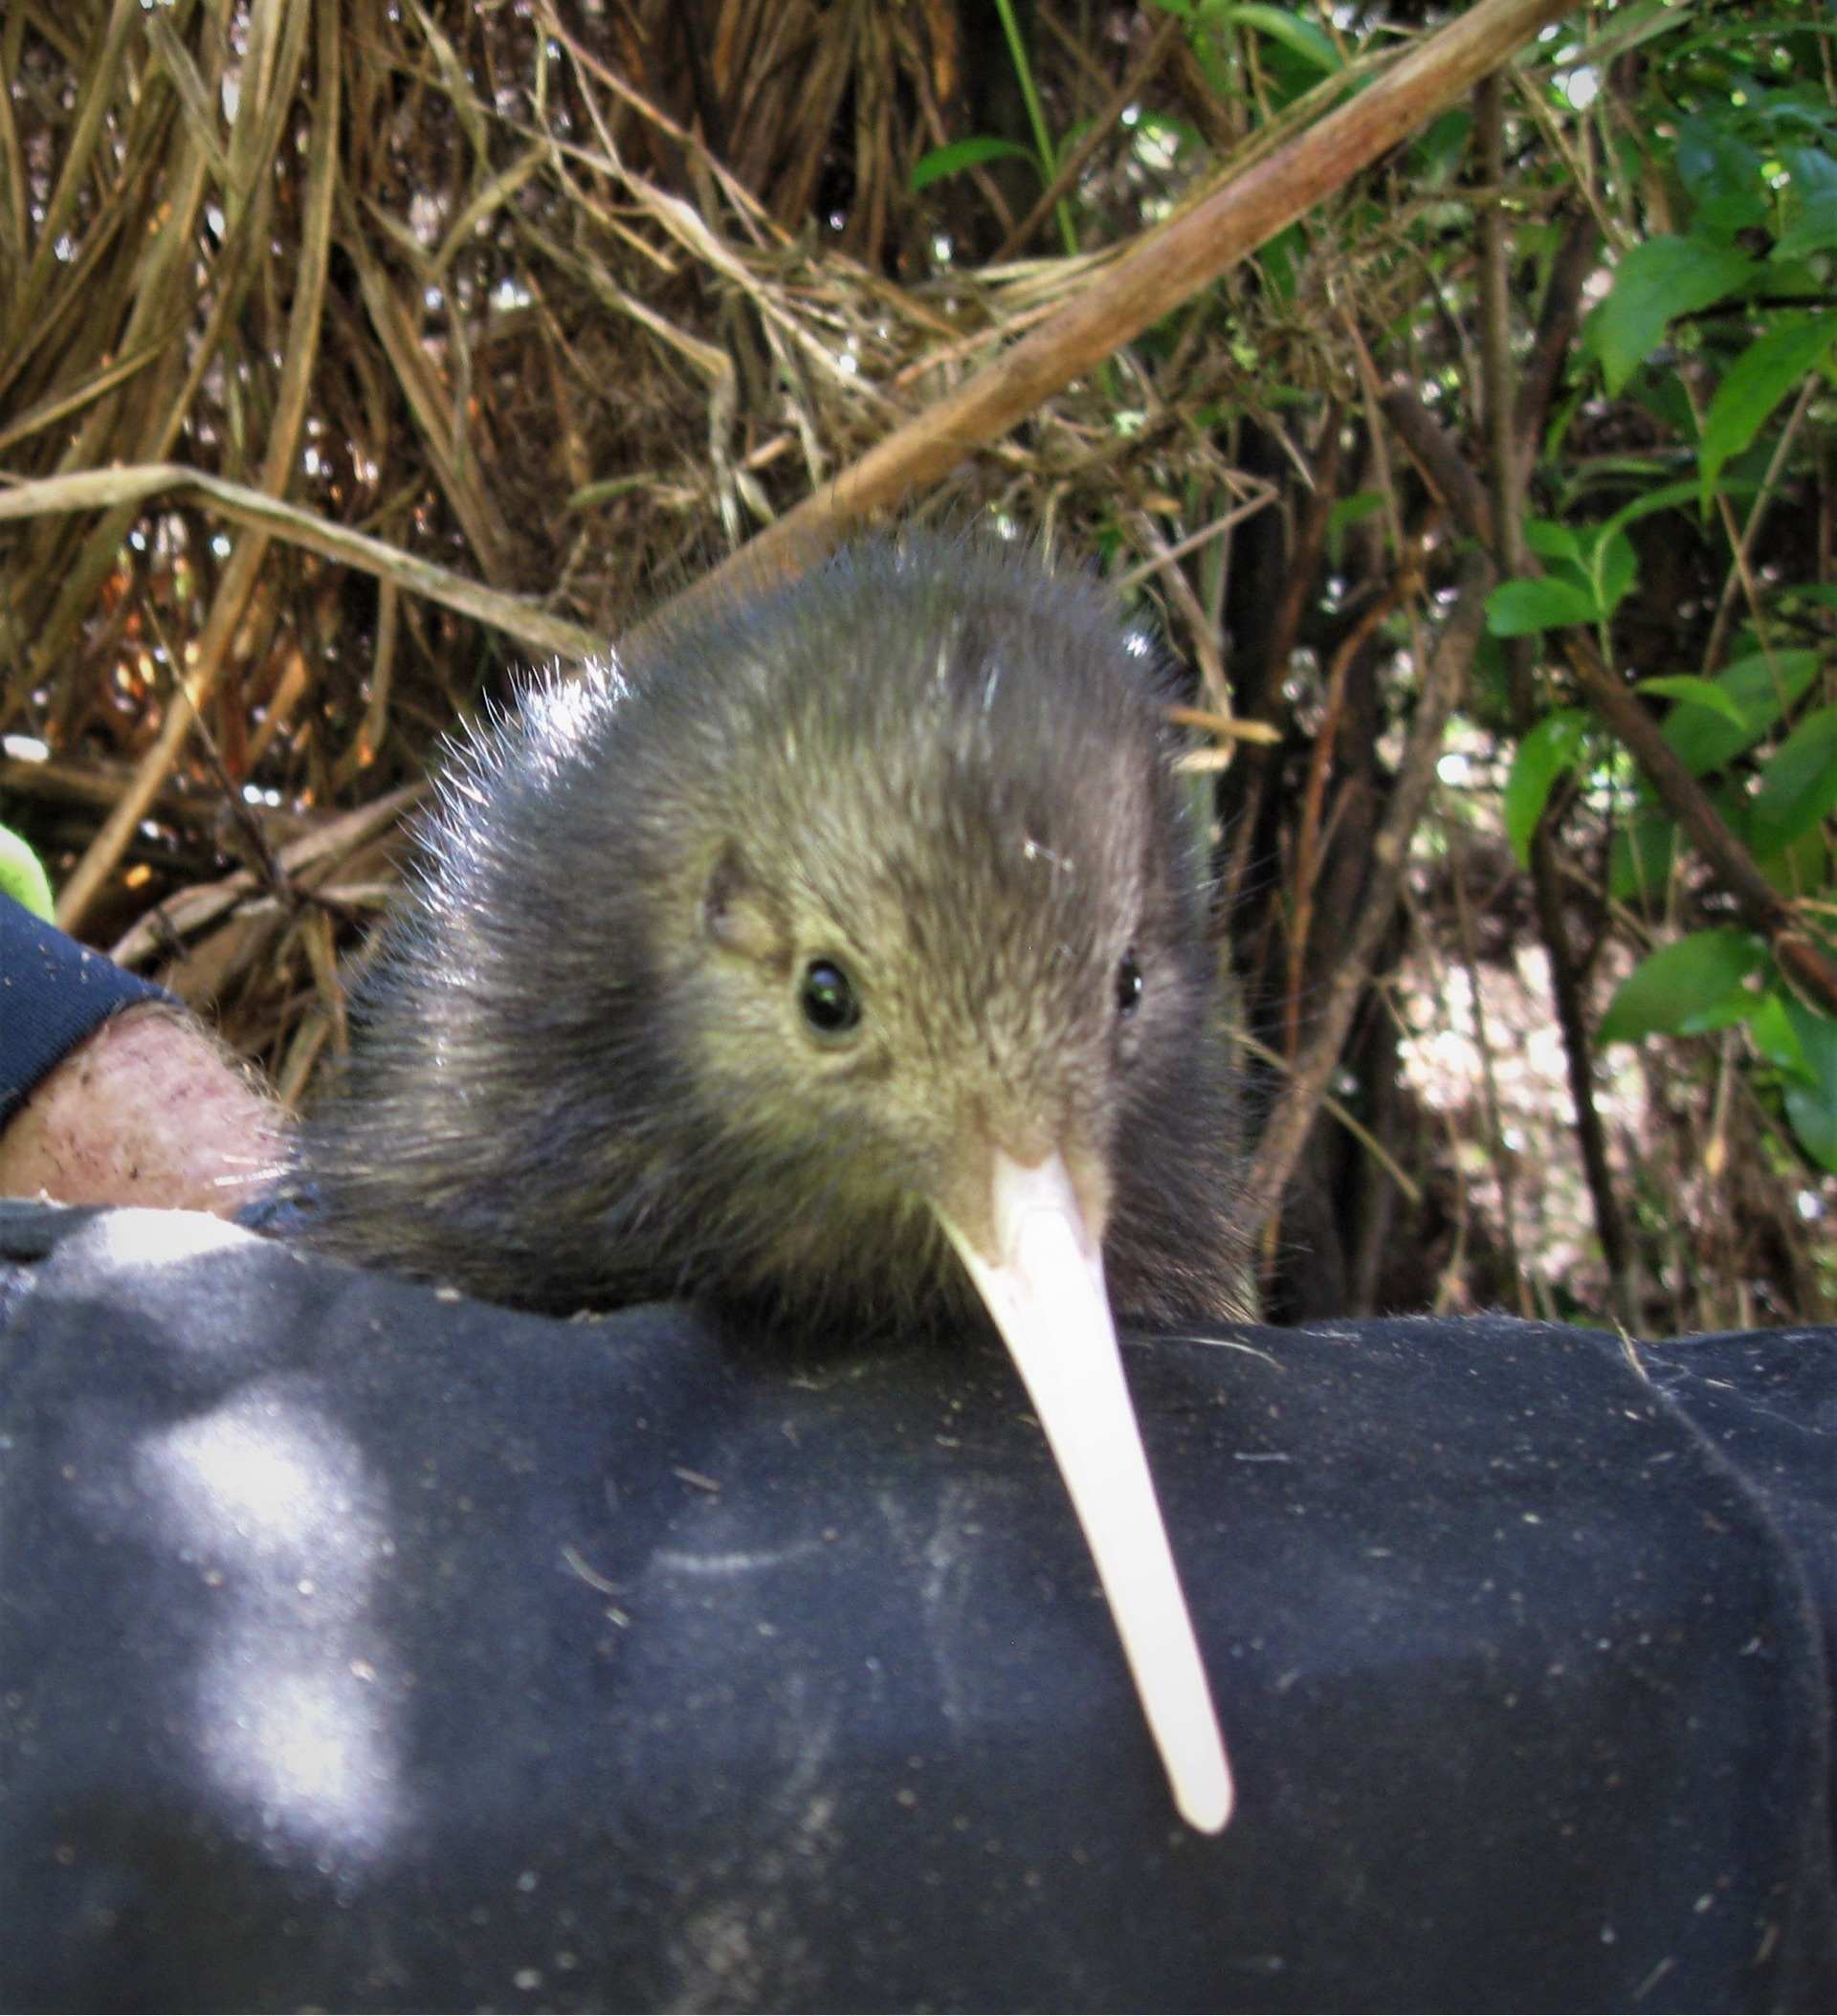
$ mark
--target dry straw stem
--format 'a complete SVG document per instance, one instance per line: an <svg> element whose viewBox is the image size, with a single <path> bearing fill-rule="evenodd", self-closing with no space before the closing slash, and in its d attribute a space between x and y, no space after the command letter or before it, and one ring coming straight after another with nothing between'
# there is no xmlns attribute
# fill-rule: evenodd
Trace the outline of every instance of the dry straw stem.
<svg viewBox="0 0 1837 2016"><path fill-rule="evenodd" d="M427 796L428 786L406 786L331 820L278 851L276 866L290 880L315 881L356 849L387 832ZM240 870L216 883L191 888L139 920L109 951L116 963L134 968L142 967L174 939L185 939L220 919L241 900L262 888L262 879L252 870Z"/></svg>
<svg viewBox="0 0 1837 2016"><path fill-rule="evenodd" d="M474 579L422 560L387 543L352 530L268 494L181 465L167 463L93 471L0 488L0 521L120 505L134 507L153 497L191 495L209 500L221 517L347 565L504 631L542 655L581 658L607 650L609 641L601 632L551 616L531 600L483 587Z"/></svg>
<svg viewBox="0 0 1837 2016"><path fill-rule="evenodd" d="M260 0L251 9L238 110L227 156L213 134L176 115L202 88L139 92L132 100L124 144L128 171L111 173L102 122L126 62L124 37L143 11L129 0L118 8L77 90L78 120L50 214L67 221L87 176L94 175L110 192L69 272L57 262L62 224L39 227L37 249L0 336L0 386L30 366L37 375L61 371L66 349L82 355L108 342L105 319L88 317L89 297L128 304L120 349L148 357L148 367L128 386L126 403L99 398L58 460L62 470L165 459L178 442L203 378L246 299L267 241L270 175L299 83L311 11ZM116 568L132 509L110 511L87 530L74 555L56 527L38 527L14 575L23 582L57 584L51 609L31 617L32 649L12 651L22 668L3 705L8 717L50 672ZM191 351L179 340L197 308L191 257L200 210L213 187L221 201L227 250L205 339ZM158 46L187 73L192 66L170 34ZM231 60L220 33L213 39L219 71ZM115 362L106 346L94 360L104 368Z"/></svg>
<svg viewBox="0 0 1837 2016"><path fill-rule="evenodd" d="M329 0L316 9L321 85L316 106L303 246L280 381L280 394L261 472L262 489L277 497L286 489L295 458L317 353L329 231L339 105L335 59L339 14ZM215 686L268 550L268 538L259 532L239 541L222 579L186 683L186 705L172 708L128 789L59 894L58 919L68 930L79 922L114 867L176 759L195 709ZM236 122L228 162L216 151L208 122L196 122L198 160L222 177L225 192L258 188L266 179L255 163L269 163L279 144L303 55L303 11L258 7L252 15L250 57L244 65L254 102L264 105L264 117ZM179 47L164 52L195 87L180 99L194 102L203 91ZM127 528L123 520L116 534L116 546ZM259 85L273 78L273 88L264 95Z"/></svg>
<svg viewBox="0 0 1837 2016"><path fill-rule="evenodd" d="M42 480L0 492L0 520L113 506L129 510L151 496L188 491L211 499L222 516L250 528L255 536L237 550L250 558L226 571L212 617L198 647L198 664L132 780L115 799L109 816L58 898L58 921L74 930L115 866L132 832L161 789L204 698L220 671L231 636L272 535L284 537L325 557L355 566L498 627L546 654L578 659L606 649L606 639L545 613L523 600L481 587L476 583L265 494L175 465L155 465L136 470L110 470ZM115 955L132 962L145 951L132 932ZM356 835L364 829L339 822L337 830Z"/></svg>

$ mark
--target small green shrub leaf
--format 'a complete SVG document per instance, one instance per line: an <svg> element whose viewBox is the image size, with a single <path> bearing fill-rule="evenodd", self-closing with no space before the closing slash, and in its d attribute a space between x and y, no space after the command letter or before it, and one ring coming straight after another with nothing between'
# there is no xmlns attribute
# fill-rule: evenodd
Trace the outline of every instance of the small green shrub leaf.
<svg viewBox="0 0 1837 2016"><path fill-rule="evenodd" d="M1751 1012L1759 998L1745 984L1766 957L1762 942L1753 934L1731 926L1697 931L1649 955L1622 985L1599 1025L1598 1039L1603 1043L1632 1041L1652 1034L1693 1035L1738 1021Z"/></svg>
<svg viewBox="0 0 1837 2016"><path fill-rule="evenodd" d="M1808 1080L1787 1082L1783 1102L1793 1131L1808 1154L1826 1169L1837 1174L1837 1022L1808 1008L1797 1000L1788 999L1784 1005L1808 1070Z"/></svg>
<svg viewBox="0 0 1837 2016"><path fill-rule="evenodd" d="M1649 806L1636 809L1614 834L1609 855L1609 890L1615 900L1630 903L1650 899L1662 894L1671 876L1677 845L1677 821L1660 809Z"/></svg>
<svg viewBox="0 0 1837 2016"><path fill-rule="evenodd" d="M1637 555L1630 540L1619 528L1605 528L1596 549L1593 570L1598 588L1599 606L1604 615L1610 615L1633 585L1637 575Z"/></svg>
<svg viewBox="0 0 1837 2016"><path fill-rule="evenodd" d="M1692 774L1699 776L1721 766L1760 739L1803 695L1819 671L1818 654L1810 648L1753 655L1730 664L1714 682L1736 702L1745 725L1737 728L1715 711L1688 700L1674 708L1662 726L1665 739Z"/></svg>
<svg viewBox="0 0 1837 2016"><path fill-rule="evenodd" d="M1643 679L1637 682L1637 691L1712 708L1738 729L1745 729L1746 720L1737 700L1712 680L1695 676L1678 675Z"/></svg>
<svg viewBox="0 0 1837 2016"><path fill-rule="evenodd" d="M1782 848L1772 848L1764 832L1752 833L1748 842L1762 877L1784 896L1795 898L1826 892L1832 879L1832 864L1823 824L1816 824Z"/></svg>
<svg viewBox="0 0 1837 2016"><path fill-rule="evenodd" d="M8 828L0 825L0 893L9 896L44 921L54 920L55 905L49 883L38 858L22 837Z"/></svg>
<svg viewBox="0 0 1837 2016"><path fill-rule="evenodd" d="M1704 308L1748 286L1761 270L1744 255L1706 238L1660 235L1635 246L1622 258L1610 292L1589 317L1583 332L1583 347L1601 360L1608 392L1615 394L1658 347L1670 320Z"/></svg>
<svg viewBox="0 0 1837 2016"><path fill-rule="evenodd" d="M1347 529L1381 512L1384 502L1382 491L1368 490L1354 493L1336 501L1329 509L1328 529L1330 539L1337 539Z"/></svg>
<svg viewBox="0 0 1837 2016"><path fill-rule="evenodd" d="M1487 600L1488 628L1495 637L1531 634L1548 629L1593 624L1597 612L1593 597L1574 583L1550 577L1538 580L1513 580L1500 585Z"/></svg>
<svg viewBox="0 0 1837 2016"><path fill-rule="evenodd" d="M1564 709L1553 713L1533 726L1518 746L1505 789L1503 807L1507 835L1520 864L1528 863L1530 841L1558 777L1578 764L1583 745L1587 717L1579 710Z"/></svg>
<svg viewBox="0 0 1837 2016"><path fill-rule="evenodd" d="M1783 850L1806 832L1837 804L1837 706L1826 706L1806 715L1766 764L1752 807L1755 845L1770 852Z"/></svg>
<svg viewBox="0 0 1837 2016"><path fill-rule="evenodd" d="M1807 375L1826 362L1837 338L1837 312L1806 317L1787 317L1750 345L1729 368L1714 395L1705 419L1698 459L1703 498L1706 508L1723 463L1747 447L1778 404Z"/></svg>
<svg viewBox="0 0 1837 2016"><path fill-rule="evenodd" d="M995 159L1015 158L1035 161L1031 149L998 136L984 135L967 137L928 151L914 165L909 185L915 193L941 180Z"/></svg>
<svg viewBox="0 0 1837 2016"><path fill-rule="evenodd" d="M1699 223L1722 239L1766 221L1769 202L1760 156L1729 125L1698 117L1686 117L1679 122L1674 162L1680 179L1697 206Z"/></svg>
<svg viewBox="0 0 1837 2016"><path fill-rule="evenodd" d="M1821 149L1810 147L1782 148L1781 160L1789 172L1788 228L1774 248L1775 260L1796 260L1837 245L1837 161Z"/></svg>
<svg viewBox="0 0 1837 2016"><path fill-rule="evenodd" d="M1241 25L1265 33L1323 73L1334 74L1345 67L1333 42L1315 22L1286 9L1250 0L1242 0L1242 4L1202 5L1200 13L1211 25Z"/></svg>
<svg viewBox="0 0 1837 2016"><path fill-rule="evenodd" d="M1763 1060L1789 1077L1815 1085L1816 1077L1788 1010L1788 1001L1776 987L1763 994L1747 1023L1749 1038Z"/></svg>
<svg viewBox="0 0 1837 2016"><path fill-rule="evenodd" d="M1559 521L1535 517L1527 520L1524 528L1525 544L1538 557L1548 562L1569 561L1580 566L1582 557L1582 541L1572 528Z"/></svg>

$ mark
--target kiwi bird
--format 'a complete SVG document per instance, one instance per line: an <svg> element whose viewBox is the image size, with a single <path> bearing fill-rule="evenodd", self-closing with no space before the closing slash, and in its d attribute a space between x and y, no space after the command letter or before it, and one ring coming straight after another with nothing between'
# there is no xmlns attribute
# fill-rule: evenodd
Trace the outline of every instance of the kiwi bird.
<svg viewBox="0 0 1837 2016"><path fill-rule="evenodd" d="M861 543L794 582L734 597L647 631L616 660L541 685L456 750L421 833L409 891L356 991L345 1085L301 1126L296 1170L317 1198L311 1237L322 1248L519 1306L564 1312L682 1293L806 1325L991 1322L1008 1347L1068 1485L1182 1813L1206 1831L1224 1826L1232 1798L1225 1753L1121 1369L1111 1310L1158 1320L1233 1315L1243 1254L1230 1211L1230 1109L1214 1019L1196 838L1188 830L1162 668L1095 587L990 542L913 535Z"/></svg>

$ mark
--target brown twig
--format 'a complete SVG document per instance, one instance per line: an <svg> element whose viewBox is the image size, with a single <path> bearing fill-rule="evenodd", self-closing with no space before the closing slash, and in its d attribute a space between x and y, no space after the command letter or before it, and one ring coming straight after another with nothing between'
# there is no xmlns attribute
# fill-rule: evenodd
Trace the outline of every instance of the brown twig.
<svg viewBox="0 0 1837 2016"><path fill-rule="evenodd" d="M1427 804L1447 722L1465 686L1468 669L1483 630L1485 600L1496 577L1490 560L1476 551L1464 565L1455 601L1430 657L1392 795L1372 845L1373 866L1356 920L1325 986L1325 999L1295 1068L1264 1130L1241 1203L1245 1224L1255 1236L1277 1211L1370 977L1372 961L1394 919L1409 842Z"/></svg>

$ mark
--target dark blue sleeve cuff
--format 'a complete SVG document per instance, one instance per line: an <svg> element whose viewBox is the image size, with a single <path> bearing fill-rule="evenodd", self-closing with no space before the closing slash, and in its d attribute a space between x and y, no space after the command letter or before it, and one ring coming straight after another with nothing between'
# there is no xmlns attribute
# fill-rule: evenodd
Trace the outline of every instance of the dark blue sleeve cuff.
<svg viewBox="0 0 1837 2016"><path fill-rule="evenodd" d="M0 1126L4 1126L39 1081L84 1037L118 1010L139 1002L172 1002L171 996L39 919L8 896L0 895Z"/></svg>

